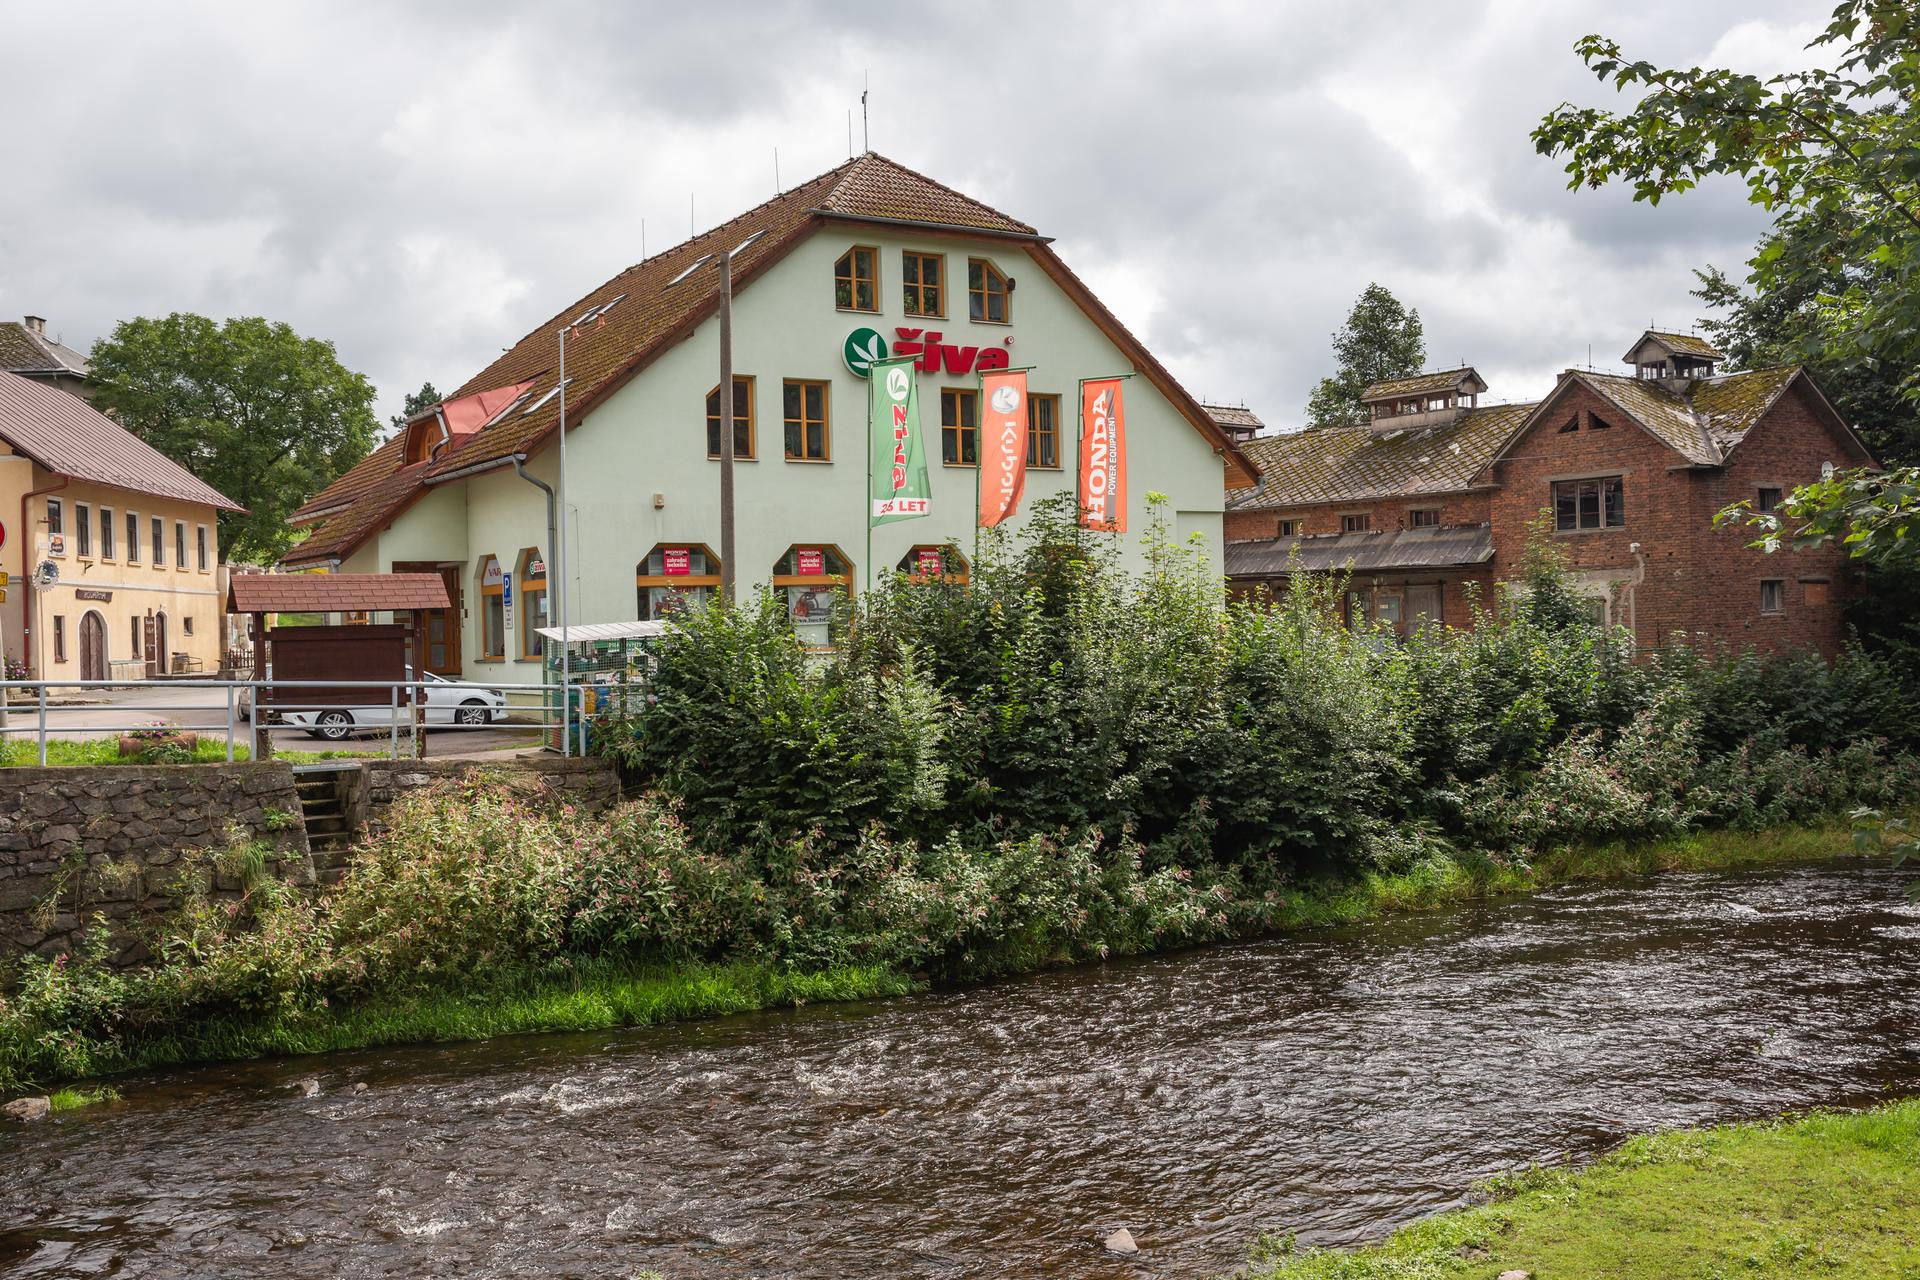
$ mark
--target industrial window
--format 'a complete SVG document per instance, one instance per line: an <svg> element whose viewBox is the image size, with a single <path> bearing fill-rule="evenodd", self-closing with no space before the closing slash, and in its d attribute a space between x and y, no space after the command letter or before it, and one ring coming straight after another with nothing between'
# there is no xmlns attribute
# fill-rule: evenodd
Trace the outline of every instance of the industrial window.
<svg viewBox="0 0 1920 1280"><path fill-rule="evenodd" d="M785 456L788 460L828 461L830 446L828 414L829 384L822 381L786 380L783 385Z"/></svg>
<svg viewBox="0 0 1920 1280"><path fill-rule="evenodd" d="M1757 492L1756 509L1760 512L1774 512L1780 505L1783 498L1783 490L1778 487L1760 487Z"/></svg>
<svg viewBox="0 0 1920 1280"><path fill-rule="evenodd" d="M663 620L685 608L709 605L721 583L720 562L704 544L657 544L636 567L636 579L639 619L643 621Z"/></svg>
<svg viewBox="0 0 1920 1280"><path fill-rule="evenodd" d="M784 598L796 637L809 648L826 648L832 644L832 624L836 605L852 593L852 566L835 546L795 544L775 564L771 584L777 596Z"/></svg>
<svg viewBox="0 0 1920 1280"><path fill-rule="evenodd" d="M1302 522L1298 519L1282 519L1277 522L1276 531L1276 537L1289 538L1300 536L1302 531Z"/></svg>
<svg viewBox="0 0 1920 1280"><path fill-rule="evenodd" d="M165 563L164 528L163 518L154 515L151 520L151 549L152 563L157 567L164 567Z"/></svg>
<svg viewBox="0 0 1920 1280"><path fill-rule="evenodd" d="M970 389L943 388L941 392L942 450L945 465L977 466L978 392Z"/></svg>
<svg viewBox="0 0 1920 1280"><path fill-rule="evenodd" d="M1059 448L1060 396L1051 394L1029 395L1029 431L1027 464L1033 467L1058 469L1061 465Z"/></svg>
<svg viewBox="0 0 1920 1280"><path fill-rule="evenodd" d="M111 560L116 558L116 545L115 514L112 508L102 506L99 511L101 539L101 559Z"/></svg>
<svg viewBox="0 0 1920 1280"><path fill-rule="evenodd" d="M140 520L137 513L129 511L125 515L126 549L126 559L129 564L136 563L140 560Z"/></svg>
<svg viewBox="0 0 1920 1280"><path fill-rule="evenodd" d="M1785 612L1785 580L1763 580L1760 585L1760 611L1765 614L1780 614Z"/></svg>
<svg viewBox="0 0 1920 1280"><path fill-rule="evenodd" d="M65 616L56 615L52 618L54 657L55 663L65 663L67 659L66 626Z"/></svg>
<svg viewBox="0 0 1920 1280"><path fill-rule="evenodd" d="M196 537L197 567L200 572L208 572L210 567L208 530L205 525L196 526Z"/></svg>
<svg viewBox="0 0 1920 1280"><path fill-rule="evenodd" d="M505 580L497 557L489 555L482 559L479 574L482 605L481 614L481 645L484 659L497 661L504 660L506 649L505 605L504 596Z"/></svg>
<svg viewBox="0 0 1920 1280"><path fill-rule="evenodd" d="M907 315L939 318L944 316L944 257L940 255L904 251L902 257L902 272L904 296L904 309Z"/></svg>
<svg viewBox="0 0 1920 1280"><path fill-rule="evenodd" d="M736 458L752 459L754 455L753 405L753 379L749 377L735 377L733 406L734 424L734 453ZM717 385L706 397L707 449L709 458L719 458L721 450L721 409Z"/></svg>
<svg viewBox="0 0 1920 1280"><path fill-rule="evenodd" d="M1370 530L1370 514L1346 514L1342 518L1342 533L1364 533Z"/></svg>
<svg viewBox="0 0 1920 1280"><path fill-rule="evenodd" d="M76 549L79 557L89 557L93 554L91 524L91 509L87 504L76 503Z"/></svg>
<svg viewBox="0 0 1920 1280"><path fill-rule="evenodd" d="M942 580L962 584L970 580L969 565L956 546L950 544L942 545L927 544L911 547L894 566L897 572L908 575L916 581Z"/></svg>
<svg viewBox="0 0 1920 1280"><path fill-rule="evenodd" d="M187 565L186 534L186 523L178 520L175 524L175 568L183 571Z"/></svg>
<svg viewBox="0 0 1920 1280"><path fill-rule="evenodd" d="M877 249L865 246L857 246L850 249L835 262L835 286L836 306L843 310L873 312L878 310L877 293Z"/></svg>
<svg viewBox="0 0 1920 1280"><path fill-rule="evenodd" d="M977 322L1006 323L1010 321L1010 283L1007 277L985 259L969 258L968 265L969 306L970 319Z"/></svg>
<svg viewBox="0 0 1920 1280"><path fill-rule="evenodd" d="M542 640L537 629L549 625L548 579L546 562L537 547L522 550L517 566L516 591L520 638L519 656L524 659L538 659L543 655Z"/></svg>
<svg viewBox="0 0 1920 1280"><path fill-rule="evenodd" d="M1625 522L1623 479L1615 476L1583 480L1555 482L1552 487L1556 532L1566 532L1621 527Z"/></svg>
<svg viewBox="0 0 1920 1280"><path fill-rule="evenodd" d="M1411 509L1408 514L1408 526L1414 528L1437 527L1440 523L1440 509L1434 508Z"/></svg>

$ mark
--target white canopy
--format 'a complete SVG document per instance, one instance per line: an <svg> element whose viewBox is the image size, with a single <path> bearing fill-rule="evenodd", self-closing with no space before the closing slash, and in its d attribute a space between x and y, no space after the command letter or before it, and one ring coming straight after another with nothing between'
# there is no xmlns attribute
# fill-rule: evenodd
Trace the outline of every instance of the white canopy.
<svg viewBox="0 0 1920 1280"><path fill-rule="evenodd" d="M562 642L582 642L658 637L667 632L668 624L662 621L628 621L596 624L576 624L571 627L544 627L535 629L542 637Z"/></svg>

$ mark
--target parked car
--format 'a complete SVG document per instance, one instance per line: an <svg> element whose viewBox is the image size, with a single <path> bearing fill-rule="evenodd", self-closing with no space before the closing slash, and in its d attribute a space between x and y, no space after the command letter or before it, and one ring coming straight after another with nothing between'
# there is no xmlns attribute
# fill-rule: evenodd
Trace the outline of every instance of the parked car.
<svg viewBox="0 0 1920 1280"><path fill-rule="evenodd" d="M480 727L506 719L507 699L502 691L472 683L447 679L427 671L421 678L425 684L423 718L425 725ZM276 722L303 729L312 737L338 742L358 733L389 731L394 723L394 710L391 706L367 705L274 712ZM398 714L402 728L411 724L411 708L403 707ZM288 700L298 700L299 690L285 690ZM415 678L409 668L407 679Z"/></svg>

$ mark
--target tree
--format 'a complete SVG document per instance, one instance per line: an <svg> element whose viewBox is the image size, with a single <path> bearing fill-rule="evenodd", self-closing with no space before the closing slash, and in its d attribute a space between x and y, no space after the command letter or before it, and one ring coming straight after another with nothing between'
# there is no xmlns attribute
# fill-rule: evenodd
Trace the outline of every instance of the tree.
<svg viewBox="0 0 1920 1280"><path fill-rule="evenodd" d="M256 317L230 319L222 324L192 313L175 313L162 319L137 318L123 322L89 354L97 386L93 402L134 433L246 508L247 513L220 513L220 547L229 559L272 563L293 541L285 519L295 508L367 455L377 434L373 385L339 363L332 342L300 337L289 326Z"/></svg>
<svg viewBox="0 0 1920 1280"><path fill-rule="evenodd" d="M1838 541L1852 556L1880 569L1920 570L1920 467L1911 466L1884 471L1835 471L1816 482L1798 487L1774 512L1754 512L1746 502L1735 504L1716 514L1715 523L1743 522L1760 533L1753 545L1771 552L1788 545L1801 549Z"/></svg>
<svg viewBox="0 0 1920 1280"><path fill-rule="evenodd" d="M1348 425L1366 420L1367 414L1359 398L1369 384L1420 373L1425 360L1423 328L1418 311L1405 308L1388 289L1371 282L1358 298L1342 327L1331 336L1339 371L1321 381L1311 395L1306 410L1309 426Z"/></svg>
<svg viewBox="0 0 1920 1280"><path fill-rule="evenodd" d="M1920 128L1914 90L1920 87L1920 8L1910 0L1843 0L1811 47L1838 51L1838 67L1791 72L1765 79L1725 69L1661 69L1646 61L1628 62L1617 42L1594 34L1577 41L1575 51L1601 81L1647 91L1632 111L1622 114L1564 104L1547 114L1531 135L1540 154L1566 156L1570 187L1598 187L1618 178L1632 183L1635 199L1656 203L1715 175L1737 174L1746 182L1751 200L1774 213L1774 234L1762 242L1749 278L1759 296L1795 306L1797 297L1811 296L1820 321L1799 333L1834 370L1863 369L1892 379L1906 397L1920 396Z"/></svg>
<svg viewBox="0 0 1920 1280"><path fill-rule="evenodd" d="M400 413L393 415L390 419L391 426L396 430L403 429L412 416L429 407L441 402L444 398L434 387L430 381L425 381L419 390L408 394L404 399Z"/></svg>

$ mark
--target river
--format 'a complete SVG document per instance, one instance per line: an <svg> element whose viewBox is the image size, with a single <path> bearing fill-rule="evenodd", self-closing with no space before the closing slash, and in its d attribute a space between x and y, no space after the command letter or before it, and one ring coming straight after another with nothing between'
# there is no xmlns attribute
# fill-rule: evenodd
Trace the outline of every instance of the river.
<svg viewBox="0 0 1920 1280"><path fill-rule="evenodd" d="M1842 863L1770 873L1673 875L1624 887L1587 887L1358 927L1042 975L967 991L641 1030L379 1051L156 1074L122 1081L126 1102L0 1131L0 1276L629 1276L651 1267L669 1277L1189 1277L1231 1272L1262 1229L1292 1229L1307 1243L1352 1243L1466 1199L1477 1179L1530 1162L1589 1157L1635 1132L1920 1091L1920 920L1888 868ZM1142 1247L1132 1259L1107 1254L1100 1240L1124 1224Z"/></svg>

